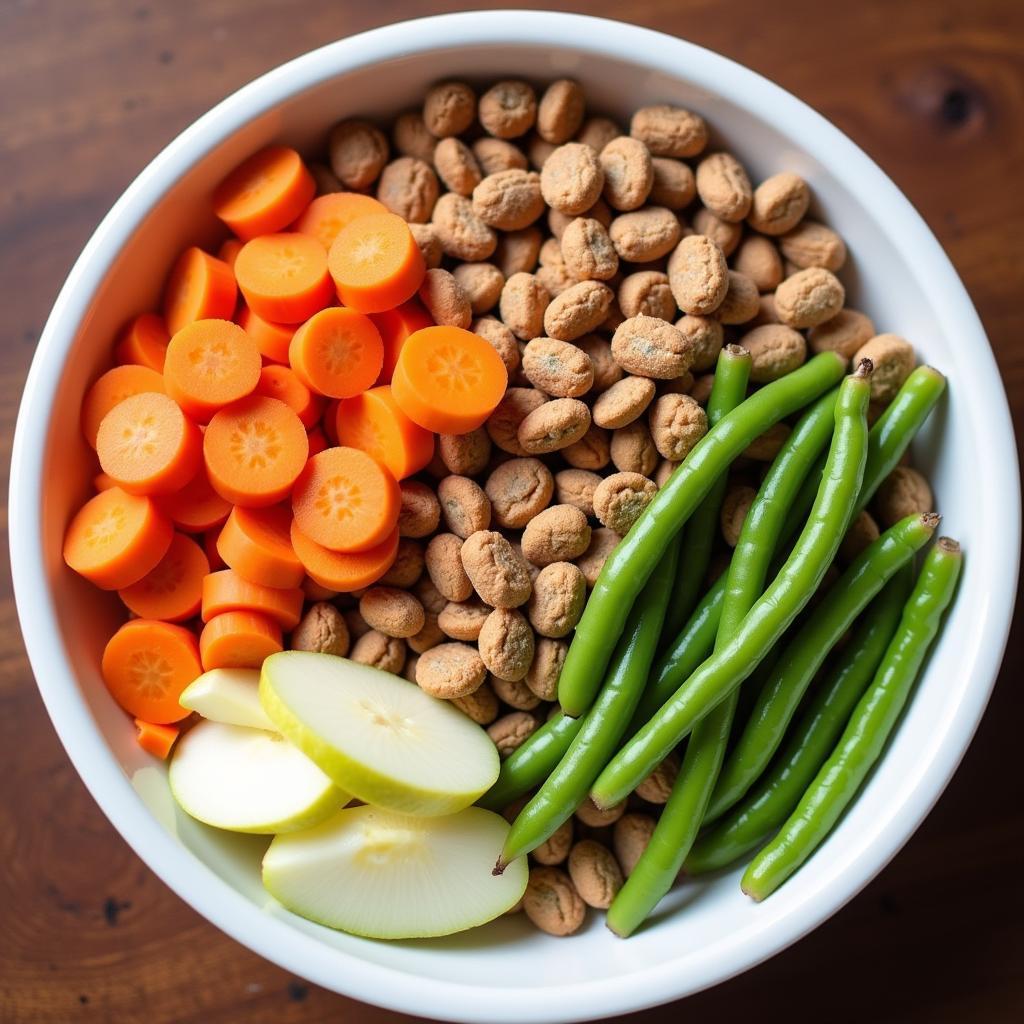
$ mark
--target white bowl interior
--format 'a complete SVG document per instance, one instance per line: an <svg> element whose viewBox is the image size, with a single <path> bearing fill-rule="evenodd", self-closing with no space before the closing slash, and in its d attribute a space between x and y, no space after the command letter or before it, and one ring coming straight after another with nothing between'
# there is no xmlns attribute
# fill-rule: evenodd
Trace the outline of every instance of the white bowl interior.
<svg viewBox="0 0 1024 1024"><path fill-rule="evenodd" d="M1007 614L990 606L1006 595L1006 549L996 506L1003 499L1017 515L1013 485L1006 482L1005 439L991 445L991 409L1004 403L1001 393L991 394L991 355L957 336L921 260L921 225L913 237L899 232L884 206L872 201L873 179L838 174L814 133L824 125L803 111L798 122L758 111L757 78L741 103L688 79L687 67L653 71L646 57L598 57L563 42L545 47L508 42L411 54L337 75L256 118L195 162L143 221L115 260L74 337L49 422L34 425L45 445L41 513L44 565L62 646L97 727L134 789L163 829L266 915L257 928L279 929L262 937L233 931L268 955L296 965L303 935L320 945L314 979L380 1002L458 1019L568 1020L633 1008L712 983L768 955L824 918L864 884L910 834L952 771L985 699L994 671L981 655L993 621L1003 623ZM452 939L388 944L350 937L287 915L265 895L257 870L265 841L228 835L200 826L177 811L164 784L164 771L136 747L130 721L111 703L97 671L100 650L122 614L117 599L102 596L67 570L60 559L62 533L96 469L91 453L79 439L78 410L85 387L108 365L115 331L131 314L155 306L167 268L184 244L214 243L221 234L210 210L210 189L239 159L272 140L293 144L310 155L320 152L329 125L349 115L389 116L416 104L430 82L452 74L484 81L518 75L540 82L567 74L583 82L590 108L626 120L632 108L655 101L682 104L706 115L720 142L739 155L756 180L784 168L803 174L814 190L816 213L844 235L852 257L842 273L851 305L869 312L878 327L908 336L924 359L950 375L951 390L915 446L915 458L933 482L946 531L962 541L967 555L960 597L890 750L853 809L806 868L767 903L757 907L739 893L736 871L706 883L676 888L651 925L626 943L612 938L595 912L582 935L562 942L539 934L515 917ZM422 1003L388 991L362 992L353 980L353 961L338 953L398 971L421 982ZM519 993L513 1006L474 1003L484 989L513 986ZM432 999L432 981L468 986L463 1005ZM953 756L937 757L948 742L957 746ZM651 64L667 64L651 50Z"/></svg>

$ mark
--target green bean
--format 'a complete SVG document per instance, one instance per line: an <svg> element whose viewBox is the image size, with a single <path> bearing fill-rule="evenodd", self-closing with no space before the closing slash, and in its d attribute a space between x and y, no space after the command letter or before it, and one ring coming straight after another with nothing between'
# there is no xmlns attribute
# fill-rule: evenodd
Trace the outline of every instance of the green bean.
<svg viewBox="0 0 1024 1024"><path fill-rule="evenodd" d="M673 540L628 617L626 629L615 650L607 676L596 700L584 718L567 751L538 791L516 817L507 836L495 869L499 875L508 863L540 846L571 816L585 799L589 788L616 748L632 716L646 681L659 637L677 566L679 543Z"/></svg>
<svg viewBox="0 0 1024 1024"><path fill-rule="evenodd" d="M939 522L939 515L929 514L909 516L894 525L860 553L831 588L787 646L767 683L759 695L752 714L721 773L708 809L707 820L713 821L740 800L766 767L777 750L807 688L831 649L890 578L930 540Z"/></svg>
<svg viewBox="0 0 1024 1024"><path fill-rule="evenodd" d="M895 630L913 582L913 570L909 564L899 570L869 607L849 646L819 688L785 748L751 792L724 819L699 837L683 864L683 871L692 876L724 868L753 850L788 817L834 745L876 669Z"/></svg>
<svg viewBox="0 0 1024 1024"><path fill-rule="evenodd" d="M665 484L608 559L591 594L569 650L559 681L559 700L565 713L576 717L589 707L600 685L631 606L666 549L727 465L771 425L807 404L839 380L844 368L843 360L833 352L820 353L797 370L757 391L710 430Z"/></svg>
<svg viewBox="0 0 1024 1024"><path fill-rule="evenodd" d="M895 634L868 689L858 703L839 742L776 837L757 854L740 881L743 891L758 901L765 899L789 878L821 844L858 791L881 753L902 711L944 614L954 595L962 561L958 543L943 537L929 552Z"/></svg>
<svg viewBox="0 0 1024 1024"><path fill-rule="evenodd" d="M663 629L664 639L674 639L688 619L699 599L710 563L714 542L719 532L720 510L728 484L727 467L725 467L691 517L684 530L680 546L679 566ZM750 352L738 345L730 344L723 348L718 357L712 389L707 404L708 423L712 427L742 402L745 397L751 364Z"/></svg>
<svg viewBox="0 0 1024 1024"><path fill-rule="evenodd" d="M865 414L870 383L870 363L866 360L843 383L836 403L834 432L826 467L817 497L801 536L775 579L755 603L734 636L699 667L609 763L596 782L590 794L599 807L610 807L631 792L693 727L748 676L775 643L816 590L839 545L848 512L858 492L866 459L867 433Z"/></svg>
<svg viewBox="0 0 1024 1024"><path fill-rule="evenodd" d="M582 724L583 719L574 719L559 713L550 718L501 764L499 775L495 783L477 802L481 806L491 810L500 811L518 799L545 779L560 761Z"/></svg>

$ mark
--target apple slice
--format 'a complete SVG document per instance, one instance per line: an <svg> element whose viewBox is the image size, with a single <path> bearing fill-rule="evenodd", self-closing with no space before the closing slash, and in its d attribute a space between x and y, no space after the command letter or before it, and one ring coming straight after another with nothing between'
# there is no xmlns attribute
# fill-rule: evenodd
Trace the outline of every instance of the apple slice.
<svg viewBox="0 0 1024 1024"><path fill-rule="evenodd" d="M441 818L411 817L368 806L350 807L313 829L274 838L263 859L264 886L284 907L310 920L357 935L382 939L418 938L445 935L475 927L499 916L515 905L525 892L528 874L526 858L515 859L499 878L492 875L493 861L510 828L502 816L475 806Z"/></svg>
<svg viewBox="0 0 1024 1024"><path fill-rule="evenodd" d="M176 744L168 775L170 789L178 804L194 818L218 828L240 832L270 834L308 828L329 818L349 801L349 795L337 788L323 772L279 733L205 720L192 727Z"/></svg>
<svg viewBox="0 0 1024 1024"><path fill-rule="evenodd" d="M450 704L430 696L412 682L370 667L328 654L289 651L271 655L263 662L259 699L273 724L342 788L367 803L405 814L427 816L454 813L472 804L498 778L499 762L496 748L483 729Z"/></svg>
<svg viewBox="0 0 1024 1024"><path fill-rule="evenodd" d="M259 671L255 669L231 668L221 668L204 672L184 690L178 699L182 707L196 712L206 719L227 724L278 732L263 710L258 693Z"/></svg>

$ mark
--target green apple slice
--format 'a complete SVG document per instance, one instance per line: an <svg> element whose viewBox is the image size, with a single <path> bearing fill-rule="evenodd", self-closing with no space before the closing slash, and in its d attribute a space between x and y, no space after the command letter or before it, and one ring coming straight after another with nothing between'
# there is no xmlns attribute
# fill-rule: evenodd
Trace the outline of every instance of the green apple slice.
<svg viewBox="0 0 1024 1024"><path fill-rule="evenodd" d="M515 859L499 878L491 875L494 859L510 828L498 814L474 806L441 818L411 817L368 806L349 807L323 824L309 830L275 838L263 858L263 882L268 891L289 910L312 921L361 936L383 939L418 938L445 935L475 927L502 915L519 901L525 890L528 874L526 858Z"/></svg>
<svg viewBox="0 0 1024 1024"><path fill-rule="evenodd" d="M415 684L391 674L332 655L292 651L273 654L263 662L259 697L272 723L340 787L366 803L411 815L432 816L453 813L471 805L498 777L499 761L495 746L483 729L450 704L429 696Z"/></svg>
<svg viewBox="0 0 1024 1024"><path fill-rule="evenodd" d="M267 716L259 700L259 671L255 669L223 668L208 671L202 674L183 691L178 700L182 707L196 712L206 719L227 724L277 732L276 728Z"/></svg>
<svg viewBox="0 0 1024 1024"><path fill-rule="evenodd" d="M308 828L329 818L349 801L349 795L337 788L323 772L279 733L205 720L194 726L177 742L168 772L170 789L177 802L189 815L211 826L238 832L269 834Z"/></svg>

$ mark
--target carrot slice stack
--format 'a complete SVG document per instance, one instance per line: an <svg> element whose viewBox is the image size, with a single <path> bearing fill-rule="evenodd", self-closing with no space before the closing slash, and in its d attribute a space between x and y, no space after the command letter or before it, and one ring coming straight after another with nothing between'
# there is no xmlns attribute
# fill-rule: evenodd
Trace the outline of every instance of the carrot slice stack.
<svg viewBox="0 0 1024 1024"><path fill-rule="evenodd" d="M202 319L230 319L233 314L237 297L235 277L230 266L196 247L190 247L182 253L172 270L165 289L163 309L166 326L172 336L189 324Z"/></svg>
<svg viewBox="0 0 1024 1024"><path fill-rule="evenodd" d="M167 346L170 336L162 318L154 313L143 313L127 324L120 334L115 350L115 359L122 364L135 364L149 368L162 375Z"/></svg>
<svg viewBox="0 0 1024 1024"><path fill-rule="evenodd" d="M292 515L287 506L279 505L260 509L234 507L217 539L216 549L225 564L250 581L277 588L299 587L305 574L302 564L293 549L290 534Z"/></svg>
<svg viewBox="0 0 1024 1024"><path fill-rule="evenodd" d="M354 192L337 192L319 196L313 200L293 225L294 230L315 237L328 251L341 230L358 217L370 214L388 213L387 207L373 197Z"/></svg>
<svg viewBox="0 0 1024 1024"><path fill-rule="evenodd" d="M206 624L201 634L199 644L203 669L207 671L217 668L259 668L266 657L283 650L281 627L268 616L257 612L245 611L229 611L211 618Z"/></svg>
<svg viewBox="0 0 1024 1024"><path fill-rule="evenodd" d="M203 591L203 582L209 572L209 563L203 550L194 540L176 533L165 556L149 573L136 583L119 591L119 595L130 611L143 618L171 621L183 621L194 616L200 609Z"/></svg>
<svg viewBox="0 0 1024 1024"><path fill-rule="evenodd" d="M382 542L362 552L346 553L333 551L317 543L303 533L293 521L291 529L291 541L295 552L300 559L310 579L327 592L351 592L370 586L384 575L392 567L397 556L399 535L397 526Z"/></svg>
<svg viewBox="0 0 1024 1024"><path fill-rule="evenodd" d="M383 363L380 374L376 381L377 385L389 384L401 350L409 336L419 330L433 325L433 321L417 300L413 299L392 309L370 315L381 336L383 347Z"/></svg>
<svg viewBox="0 0 1024 1024"><path fill-rule="evenodd" d="M361 449L386 467L397 480L401 480L425 468L432 459L434 451L434 434L408 419L395 400L388 385L371 389L351 398L341 401L338 406L336 428L340 445Z"/></svg>
<svg viewBox="0 0 1024 1024"><path fill-rule="evenodd" d="M102 375L90 388L83 400L81 412L81 426L86 440L95 450L100 425L104 417L116 406L127 398L137 394L148 392L165 393L164 380L160 373L147 366L130 364L115 367Z"/></svg>
<svg viewBox="0 0 1024 1024"><path fill-rule="evenodd" d="M201 617L205 623L216 616L229 611L253 611L268 615L285 630L292 630L299 623L304 597L303 591L299 588L272 588L246 580L231 569L208 574L202 582Z"/></svg>

